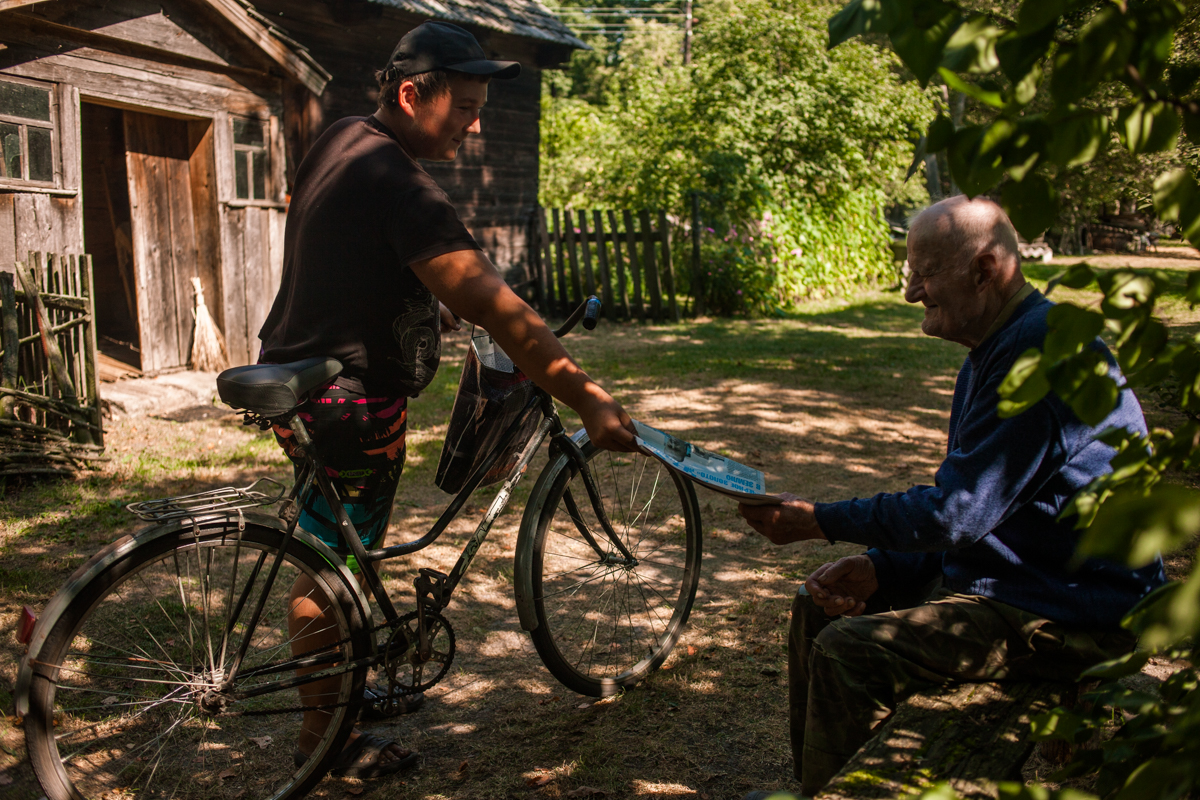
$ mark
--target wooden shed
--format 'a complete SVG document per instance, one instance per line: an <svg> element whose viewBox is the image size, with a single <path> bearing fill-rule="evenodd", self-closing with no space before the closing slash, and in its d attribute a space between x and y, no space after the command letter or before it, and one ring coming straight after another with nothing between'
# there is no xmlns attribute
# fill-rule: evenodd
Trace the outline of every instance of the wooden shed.
<svg viewBox="0 0 1200 800"><path fill-rule="evenodd" d="M298 159L329 124L345 116L372 114L377 104L376 70L383 67L401 36L429 18L451 22L470 30L491 58L520 61L523 73L516 80L492 82L482 120L482 135L468 139L455 162L423 164L432 176L448 192L468 228L512 284L528 279L526 238L530 217L537 203L538 189L541 83L542 70L562 65L575 49L588 48L538 0L255 0L255 6L265 18L287 30L288 35L304 45L333 76L323 95L297 95L308 107L295 106L287 118L297 123L288 129L290 152Z"/></svg>
<svg viewBox="0 0 1200 800"><path fill-rule="evenodd" d="M258 0L252 5L244 0L0 0L0 270L8 270L30 250L93 255L101 349L151 373L186 367L191 346L194 300L190 277L199 276L233 364L253 363L260 347L257 335L279 285L287 194L296 165L326 127L343 116L372 114L377 104L375 70L383 66L402 34L429 18L450 21L470 29L491 57L522 62L521 78L492 84L481 136L469 139L455 163L425 165L453 199L468 227L513 284L527 279L527 229L537 201L541 70L561 65L582 43L538 0Z"/></svg>
<svg viewBox="0 0 1200 800"><path fill-rule="evenodd" d="M285 98L302 108L323 91L330 77L304 48L280 33L247 3L227 0L0 0L0 270L9 270L30 251L92 254L100 344L150 373L186 366L192 339L194 298L190 278L200 277L209 307L226 337L231 362L248 364L258 356L257 332L278 287L286 197Z"/></svg>

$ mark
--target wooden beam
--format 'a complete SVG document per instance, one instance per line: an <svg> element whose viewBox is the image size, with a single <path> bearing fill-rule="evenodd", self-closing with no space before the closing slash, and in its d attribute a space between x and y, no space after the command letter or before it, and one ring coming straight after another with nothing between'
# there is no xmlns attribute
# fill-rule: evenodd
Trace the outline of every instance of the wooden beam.
<svg viewBox="0 0 1200 800"><path fill-rule="evenodd" d="M315 95L321 95L332 77L312 56L297 43L285 39L282 33L251 15L246 8L233 0L202 0L206 5L251 40L268 56L283 68L289 76L306 87Z"/></svg>
<svg viewBox="0 0 1200 800"><path fill-rule="evenodd" d="M47 36L99 50L171 65L234 76L261 79L270 77L266 71L244 68L187 55L126 39L64 25L23 14L15 13L5 17L6 24L17 26L31 33Z"/></svg>
<svg viewBox="0 0 1200 800"><path fill-rule="evenodd" d="M13 9L47 1L45 0L0 0L0 12L8 11Z"/></svg>

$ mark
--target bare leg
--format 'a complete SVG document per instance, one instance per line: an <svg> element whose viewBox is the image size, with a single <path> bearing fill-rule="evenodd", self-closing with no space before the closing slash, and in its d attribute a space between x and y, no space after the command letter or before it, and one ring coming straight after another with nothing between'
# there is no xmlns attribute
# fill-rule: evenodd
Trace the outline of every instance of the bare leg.
<svg viewBox="0 0 1200 800"><path fill-rule="evenodd" d="M288 623L293 656L332 645L338 640L337 627L328 598L309 577L301 574L291 589ZM332 710L315 709L304 711L302 730L297 744L301 752L310 755L318 745L332 718ZM298 689L302 704L306 706L318 706L337 702L337 695L340 678L336 676L300 685ZM397 760L409 756L409 751L394 743L381 755L381 763ZM327 664L297 669L296 673L301 676L325 669ZM351 734L348 745L361 733L356 729Z"/></svg>

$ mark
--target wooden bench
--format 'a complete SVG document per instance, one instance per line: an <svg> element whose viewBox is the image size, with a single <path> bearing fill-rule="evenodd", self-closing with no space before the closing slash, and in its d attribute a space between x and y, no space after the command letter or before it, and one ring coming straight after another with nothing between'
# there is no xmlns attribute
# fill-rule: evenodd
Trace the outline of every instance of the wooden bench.
<svg viewBox="0 0 1200 800"><path fill-rule="evenodd" d="M816 797L820 800L863 800L917 794L936 783L948 780L961 798L975 800L997 797L996 781L1021 779L1021 769L1035 745L1029 739L1031 718L1075 697L1078 687L1068 683L975 683L958 685L939 692L920 693L907 699L853 758Z"/></svg>

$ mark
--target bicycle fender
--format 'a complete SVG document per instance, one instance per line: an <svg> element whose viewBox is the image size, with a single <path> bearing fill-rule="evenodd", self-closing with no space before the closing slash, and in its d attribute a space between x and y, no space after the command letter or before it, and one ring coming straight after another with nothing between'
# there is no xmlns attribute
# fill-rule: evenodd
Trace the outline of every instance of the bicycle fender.
<svg viewBox="0 0 1200 800"><path fill-rule="evenodd" d="M25 655L21 659L14 689L15 714L22 718L28 714L30 685L32 681L31 663L37 659L54 624L89 581L138 547L166 535L170 535L191 527L191 521L177 521L162 525L156 525L122 537L99 551L75 571L46 605L39 617ZM293 536L316 551L340 573L346 584L352 588L356 602L368 628L374 628L369 604L358 582L332 550L313 535L298 528ZM256 512L242 512L247 523L283 531L287 528L277 516ZM223 514L197 517L197 523L207 523L227 516ZM374 637L370 637L375 648Z"/></svg>
<svg viewBox="0 0 1200 800"><path fill-rule="evenodd" d="M565 452L556 457L540 473L524 510L515 550L514 569L514 594L520 623L523 630L531 633L538 625L534 601L533 580L533 550L541 515L533 511L539 507L542 513L553 513L554 509L544 509L544 498L560 471L568 466L569 459ZM585 429L581 429L570 437L581 448L589 441Z"/></svg>

